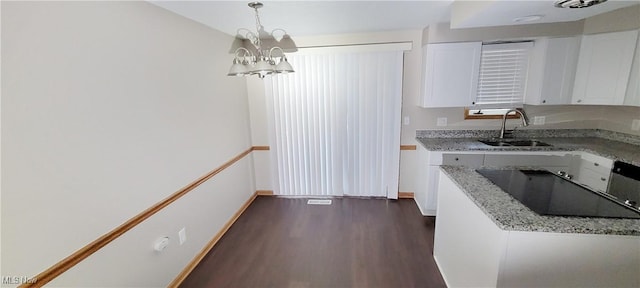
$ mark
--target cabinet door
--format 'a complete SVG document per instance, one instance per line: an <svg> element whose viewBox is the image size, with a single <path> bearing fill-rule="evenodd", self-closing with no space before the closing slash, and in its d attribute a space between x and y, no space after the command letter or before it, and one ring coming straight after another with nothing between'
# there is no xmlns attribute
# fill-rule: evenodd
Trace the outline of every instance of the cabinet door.
<svg viewBox="0 0 640 288"><path fill-rule="evenodd" d="M429 167L428 163L430 154L431 152L427 150L422 145L418 145L417 150L418 164L417 177L415 177L415 195L414 193L415 200L420 210L423 215L427 215L426 209L427 205L427 194L429 189L428 187L429 183L428 176Z"/></svg>
<svg viewBox="0 0 640 288"><path fill-rule="evenodd" d="M607 186L609 178L609 174L603 174L591 169L581 168L579 171L578 176L573 180L592 189L603 193L607 191Z"/></svg>
<svg viewBox="0 0 640 288"><path fill-rule="evenodd" d="M572 104L578 104L617 105L622 105L624 101L627 86L638 33L637 31L620 32L588 35L584 35L582 40L576 74Z"/></svg>
<svg viewBox="0 0 640 288"><path fill-rule="evenodd" d="M549 105L570 104L572 95L576 69L578 58L578 52L580 45L580 37L570 37L568 38L557 38L549 39L545 59L545 66L541 91L541 99L540 104L545 105Z"/></svg>
<svg viewBox="0 0 640 288"><path fill-rule="evenodd" d="M437 193L439 169L438 165L442 164L442 153L437 151L429 151L421 145L419 145L417 150L419 159L418 174L415 193L415 200L422 214L426 216L435 216L437 205ZM435 163L433 165L429 163Z"/></svg>
<svg viewBox="0 0 640 288"><path fill-rule="evenodd" d="M556 167L552 170L562 169L570 166L571 161L573 161L573 156L569 155L546 155L538 153L527 155L525 151L520 154L509 155L503 153L497 154L486 154L484 160L483 166L499 167L510 166L529 166L552 167Z"/></svg>
<svg viewBox="0 0 640 288"><path fill-rule="evenodd" d="M630 74L628 86L625 99L624 105L640 106L640 36L636 43L635 54Z"/></svg>
<svg viewBox="0 0 640 288"><path fill-rule="evenodd" d="M525 98L525 103L531 105L553 105L570 104L572 96L574 82L580 44L580 37L568 37L564 38L558 38L542 39L536 40L530 58Z"/></svg>
<svg viewBox="0 0 640 288"><path fill-rule="evenodd" d="M439 166L429 166L427 171L427 180L428 186L425 205L424 215L436 215L438 199L438 191L440 170Z"/></svg>
<svg viewBox="0 0 640 288"><path fill-rule="evenodd" d="M425 46L423 66L424 76L421 107L431 108L432 107L465 107L472 106L476 95L482 42L465 42L463 43L445 43L429 44Z"/></svg>
<svg viewBox="0 0 640 288"><path fill-rule="evenodd" d="M443 154L443 161L442 165L459 166L479 167L483 165L485 154Z"/></svg>
<svg viewBox="0 0 640 288"><path fill-rule="evenodd" d="M576 182L589 187L600 192L606 192L610 174L613 164L613 160L601 156L595 155L586 152L582 152L577 155L580 155L581 159L579 163L578 172L574 180Z"/></svg>

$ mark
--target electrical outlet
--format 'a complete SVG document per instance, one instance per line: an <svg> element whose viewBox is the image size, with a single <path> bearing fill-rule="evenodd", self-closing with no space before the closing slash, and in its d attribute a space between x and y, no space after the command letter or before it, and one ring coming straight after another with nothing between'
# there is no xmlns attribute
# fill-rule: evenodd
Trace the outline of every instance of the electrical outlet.
<svg viewBox="0 0 640 288"><path fill-rule="evenodd" d="M634 119L632 122L631 129L634 131L640 131L640 119Z"/></svg>
<svg viewBox="0 0 640 288"><path fill-rule="evenodd" d="M533 126L534 125L544 125L545 123L546 117L544 116L534 116Z"/></svg>
<svg viewBox="0 0 640 288"><path fill-rule="evenodd" d="M447 126L447 117L438 117L437 120L437 126Z"/></svg>
<svg viewBox="0 0 640 288"><path fill-rule="evenodd" d="M157 239L156 240L153 244L153 249L156 251L160 252L162 251L169 245L170 241L169 237L164 236Z"/></svg>
<svg viewBox="0 0 640 288"><path fill-rule="evenodd" d="M179 244L182 245L187 240L186 233L186 228L184 227L178 232L179 238Z"/></svg>
<svg viewBox="0 0 640 288"><path fill-rule="evenodd" d="M410 118L409 116L405 116L403 120L403 124L406 125L410 125Z"/></svg>

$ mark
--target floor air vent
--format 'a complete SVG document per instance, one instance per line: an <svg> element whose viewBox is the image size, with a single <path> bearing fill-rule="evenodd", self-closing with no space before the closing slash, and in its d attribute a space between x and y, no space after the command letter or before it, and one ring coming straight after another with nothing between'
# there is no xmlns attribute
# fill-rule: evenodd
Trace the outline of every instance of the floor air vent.
<svg viewBox="0 0 640 288"><path fill-rule="evenodd" d="M309 199L307 203L307 204L312 205L330 205L332 204L332 200L330 199Z"/></svg>

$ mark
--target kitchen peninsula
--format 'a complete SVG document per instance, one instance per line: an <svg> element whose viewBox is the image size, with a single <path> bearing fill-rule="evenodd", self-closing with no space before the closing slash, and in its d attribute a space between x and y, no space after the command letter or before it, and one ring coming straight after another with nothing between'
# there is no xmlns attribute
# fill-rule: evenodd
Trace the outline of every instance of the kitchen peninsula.
<svg viewBox="0 0 640 288"><path fill-rule="evenodd" d="M628 219L546 216L538 215L474 170L487 163L487 154L499 157L501 153L512 158L506 164L514 163L518 166L527 166L517 160L522 157L526 161L537 159L536 166L562 166L562 161L571 160L571 153L581 152L597 157L598 164L605 160L622 160L636 164L640 163L640 147L635 136L599 130L574 130L561 133L564 137L558 137L555 131L523 132L538 134L525 136L545 141L553 146L519 148L493 147L477 142L479 138L489 138L487 134L495 131L462 131L455 132L421 131L418 136L428 134L430 138L417 138L426 148L445 163L437 168L437 218L434 245L434 257L448 286L520 287L640 287L640 219ZM459 155L477 155L470 158ZM436 163L431 156L427 160ZM525 153L519 158L519 152ZM468 159L484 159L479 161Z"/></svg>
<svg viewBox="0 0 640 288"><path fill-rule="evenodd" d="M415 199L423 215L435 215L436 211L439 165L459 165L475 167L484 166L536 166L556 171L565 170L587 182L596 181L587 185L602 189L609 179L609 173L614 161L621 161L640 166L640 137L616 132L596 129L532 129L530 130L518 130L514 135L516 139L535 139L551 145L550 146L518 147L491 146L478 141L498 137L498 131L492 130L421 130L416 133L418 144L419 169L420 177L417 178Z"/></svg>

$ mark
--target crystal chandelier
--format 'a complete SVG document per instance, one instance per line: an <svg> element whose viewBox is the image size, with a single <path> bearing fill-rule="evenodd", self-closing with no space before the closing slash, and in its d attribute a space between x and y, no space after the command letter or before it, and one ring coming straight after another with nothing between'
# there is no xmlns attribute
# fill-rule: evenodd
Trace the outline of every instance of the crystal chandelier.
<svg viewBox="0 0 640 288"><path fill-rule="evenodd" d="M244 47L240 47L235 50L233 63L229 71L228 76L244 76L257 74L259 78L263 78L267 75L275 73L288 73L294 71L287 59L282 48L278 46L268 47L263 47L262 35L266 35L273 38L271 34L266 33L260 21L258 9L264 6L259 2L251 2L247 5L255 10L256 29L256 33L247 30L247 34L244 37L250 41L253 47L254 52ZM286 33L282 40L288 40L292 42ZM274 52L280 52L280 55L274 54Z"/></svg>

